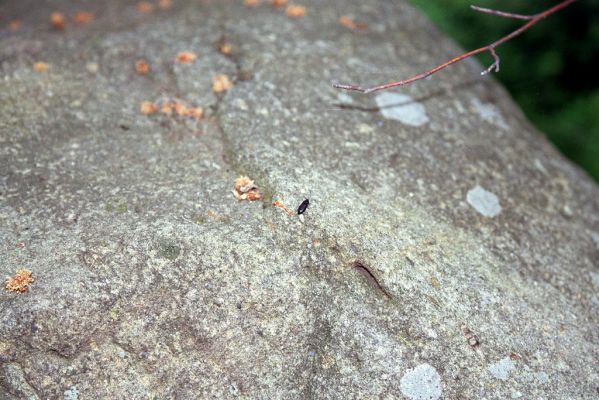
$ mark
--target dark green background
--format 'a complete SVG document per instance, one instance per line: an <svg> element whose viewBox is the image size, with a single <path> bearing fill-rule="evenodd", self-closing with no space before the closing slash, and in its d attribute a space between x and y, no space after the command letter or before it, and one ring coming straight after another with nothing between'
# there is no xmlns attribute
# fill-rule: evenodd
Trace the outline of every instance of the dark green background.
<svg viewBox="0 0 599 400"><path fill-rule="evenodd" d="M494 74L507 88L529 118L565 155L585 169L599 183L599 0L579 0L566 8L541 21L521 35L497 48L501 61L501 71ZM497 0L482 0L474 3L470 0L410 0L418 7L425 12L433 22L466 49L470 50L489 44L521 26L525 21L510 19L479 13L470 8L470 4L522 14L534 14L551 7L561 1ZM493 59L485 52L479 59L483 65L490 65Z"/></svg>

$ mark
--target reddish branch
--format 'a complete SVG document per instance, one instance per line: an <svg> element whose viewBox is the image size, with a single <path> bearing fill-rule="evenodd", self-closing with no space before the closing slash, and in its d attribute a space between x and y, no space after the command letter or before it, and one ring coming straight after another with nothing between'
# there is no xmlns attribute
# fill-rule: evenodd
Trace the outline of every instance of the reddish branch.
<svg viewBox="0 0 599 400"><path fill-rule="evenodd" d="M498 73L500 64L500 57L495 53L495 48L504 43L519 35L537 23L541 20L575 2L577 0L564 0L553 7L539 13L532 15L523 15L489 9L475 6L470 6L475 10L487 14L514 19L527 20L528 22L509 34L494 42L486 46L467 52L429 70L406 79L395 82L367 88L354 85L338 84L334 84L333 87L341 89L358 91L365 93L369 93L394 87L408 84L427 77L451 65L476 54L488 51L493 58L493 63L485 70L480 75L484 75L494 70Z"/></svg>

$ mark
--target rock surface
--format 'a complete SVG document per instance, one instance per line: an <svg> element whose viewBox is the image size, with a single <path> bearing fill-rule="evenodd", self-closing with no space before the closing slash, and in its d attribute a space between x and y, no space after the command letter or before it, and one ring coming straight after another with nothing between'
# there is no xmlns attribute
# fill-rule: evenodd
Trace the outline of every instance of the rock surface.
<svg viewBox="0 0 599 400"><path fill-rule="evenodd" d="M405 1L305 0L307 16L294 19L267 3L247 8L242 1L173 0L172 7L141 14L131 1L10 1L0 4L0 243L2 276L12 276L20 267L33 271L35 281L27 293L0 293L0 399L181 399L236 398L259 399L597 399L599 381L599 191L589 178L561 157L531 125L492 78L478 76L483 67L470 60L408 87L377 95L348 94L331 89L331 82L381 83L429 68L460 51ZM140 103L174 100L204 109L204 119L140 113ZM231 191L239 174L251 177L266 196L261 202L236 201ZM48 24L49 13L61 10L68 18L80 10L95 12L95 21L55 31ZM269 204L276 199L293 211L306 197L311 200L303 220ZM235 87L219 94L212 91L213 76L227 73ZM365 32L354 32L337 22L344 13L367 25ZM484 187L484 210L482 214L467 199L468 192ZM198 59L184 65L174 61L180 51L193 51ZM144 58L151 67L147 75L135 73L135 61ZM20 31L7 30L7 20L22 19ZM45 73L33 70L35 61L51 66ZM393 93L410 104L388 104Z"/></svg>

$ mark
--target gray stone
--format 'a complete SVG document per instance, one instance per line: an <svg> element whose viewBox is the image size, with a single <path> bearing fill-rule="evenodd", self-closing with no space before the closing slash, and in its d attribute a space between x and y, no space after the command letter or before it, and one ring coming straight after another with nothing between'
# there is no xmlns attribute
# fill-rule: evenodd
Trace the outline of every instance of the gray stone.
<svg viewBox="0 0 599 400"><path fill-rule="evenodd" d="M200 398L295 399L402 398L402 379L423 365L435 374L443 399L507 398L594 399L599 385L599 289L591 277L599 271L599 254L591 232L599 232L599 189L585 174L565 160L529 123L492 76L479 77L484 67L469 60L409 86L387 92L409 97L425 108L428 122L417 127L386 117L373 96L338 92L330 82L373 84L408 77L461 52L405 1L303 1L309 14L296 20L265 2L258 8L246 8L240 0L173 0L173 8L140 15L133 2L52 1L15 0L1 2L2 21L23 19L21 31L0 30L0 275L6 278L22 267L32 270L36 280L25 294L0 292L0 399L77 397L83 399L196 399ZM171 100L205 108L204 119L139 113L140 102ZM467 192L477 184L499 197L502 212L491 219L480 215L466 202ZM81 9L96 12L97 20L85 25L68 24L64 33L48 27L48 14L59 10L70 16ZM262 202L236 201L233 195L234 179L248 174L264 194ZM508 356L515 365L506 381L494 378L488 368ZM212 93L212 78L227 73L236 85L225 93ZM293 211L308 196L311 201L302 221L270 203L276 199ZM345 13L368 25L366 33L352 32L337 22ZM174 63L178 51L195 51L198 60L188 64ZM142 77L133 66L140 57L148 60L152 72ZM39 60L51 64L47 73L34 72L31 65ZM230 56L217 51L223 40L231 44ZM477 336L477 346L471 346L464 331ZM550 379L533 378L537 371Z"/></svg>

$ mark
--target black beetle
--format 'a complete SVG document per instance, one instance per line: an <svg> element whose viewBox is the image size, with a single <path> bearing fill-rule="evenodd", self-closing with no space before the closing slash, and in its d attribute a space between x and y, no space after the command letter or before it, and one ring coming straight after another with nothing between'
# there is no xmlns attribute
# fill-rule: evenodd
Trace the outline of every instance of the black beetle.
<svg viewBox="0 0 599 400"><path fill-rule="evenodd" d="M299 206L297 211L299 216L305 212L309 205L309 199L305 199Z"/></svg>

